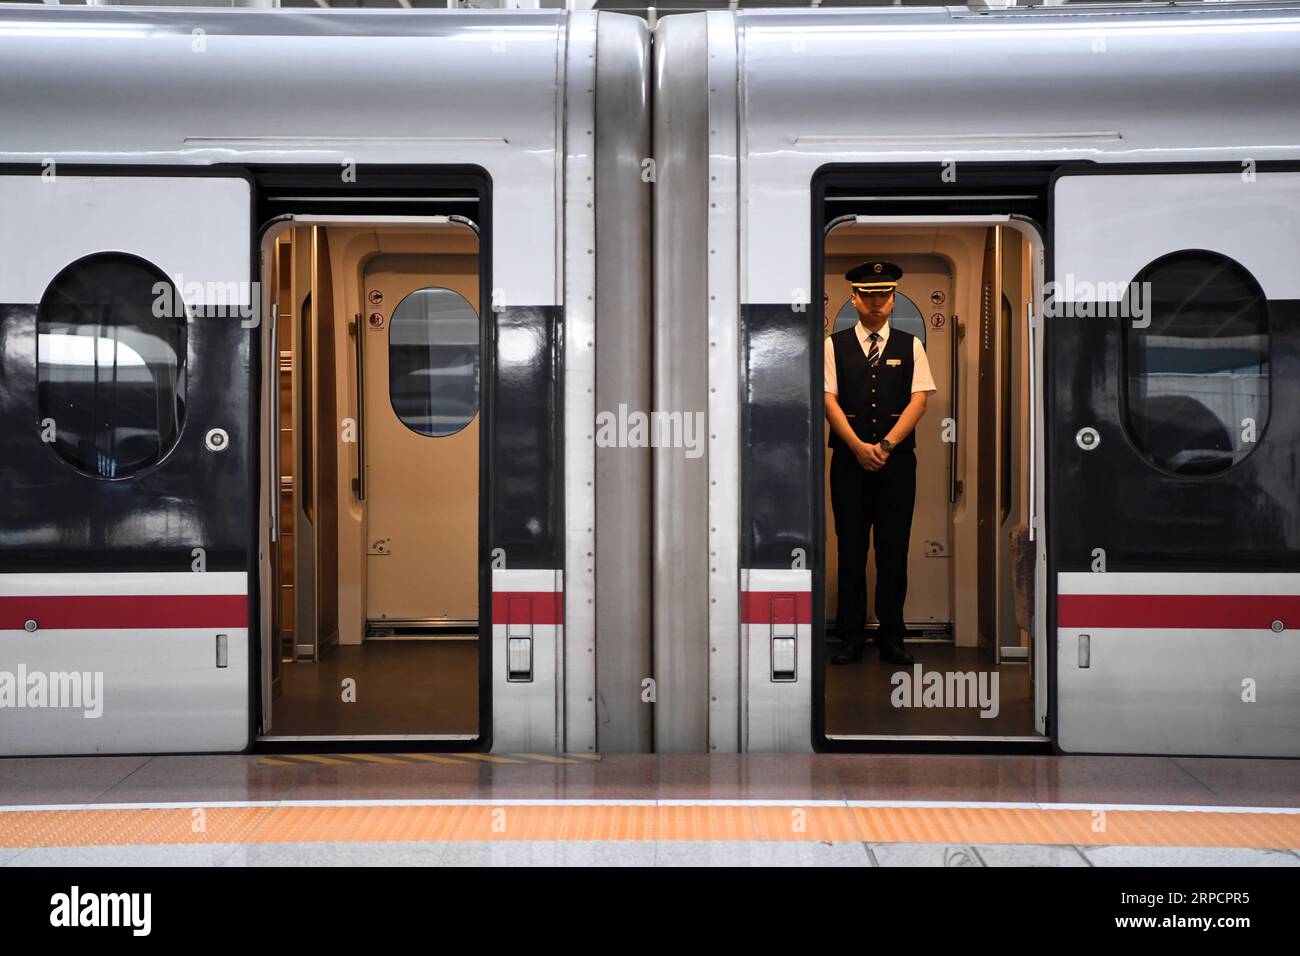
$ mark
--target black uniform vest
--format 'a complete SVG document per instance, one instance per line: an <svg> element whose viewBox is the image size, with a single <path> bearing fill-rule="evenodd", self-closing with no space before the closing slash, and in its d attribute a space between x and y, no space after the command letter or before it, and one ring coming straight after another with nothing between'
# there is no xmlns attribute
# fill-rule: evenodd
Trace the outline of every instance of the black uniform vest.
<svg viewBox="0 0 1300 956"><path fill-rule="evenodd" d="M891 326L888 340L876 366L871 367L858 339L856 325L832 335L838 390L838 401L855 433L865 442L875 445L888 434L911 399L914 364L913 353L914 336ZM899 450L915 448L915 431L896 445ZM832 428L829 443L830 448L847 448Z"/></svg>

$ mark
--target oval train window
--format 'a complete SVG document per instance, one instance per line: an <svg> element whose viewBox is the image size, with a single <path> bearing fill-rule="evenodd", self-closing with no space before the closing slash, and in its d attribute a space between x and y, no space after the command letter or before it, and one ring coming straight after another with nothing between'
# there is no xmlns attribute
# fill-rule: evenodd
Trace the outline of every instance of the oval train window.
<svg viewBox="0 0 1300 956"><path fill-rule="evenodd" d="M1270 413L1268 303L1259 284L1244 266L1220 254L1202 250L1182 250L1159 258L1140 271L1133 283L1146 305L1146 316L1123 320L1126 375L1125 424L1136 447L1157 467L1181 475L1218 474L1245 458L1254 447Z"/></svg>
<svg viewBox="0 0 1300 956"><path fill-rule="evenodd" d="M117 252L94 254L70 264L52 280L39 305L36 354L39 410L43 437L61 457L82 472L104 479L124 478L161 460L174 446L183 427L187 336L186 315L177 289L159 268L138 257Z"/></svg>
<svg viewBox="0 0 1300 956"><path fill-rule="evenodd" d="M924 347L926 341L926 322L921 312L914 302L901 292L896 291L893 311L888 321L892 327L910 333L918 338ZM837 332L850 327L858 320L858 315L851 299L846 301L837 314L832 332Z"/></svg>
<svg viewBox="0 0 1300 956"><path fill-rule="evenodd" d="M430 287L411 292L396 306L389 324L389 392L394 411L406 426L423 436L442 437L453 435L468 425L477 414L479 390L479 317L466 298L448 289Z"/></svg>

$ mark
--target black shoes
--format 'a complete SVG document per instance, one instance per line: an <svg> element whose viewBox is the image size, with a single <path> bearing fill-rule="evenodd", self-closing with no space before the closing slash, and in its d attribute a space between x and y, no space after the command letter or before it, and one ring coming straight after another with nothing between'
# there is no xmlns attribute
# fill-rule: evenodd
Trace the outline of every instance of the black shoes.
<svg viewBox="0 0 1300 956"><path fill-rule="evenodd" d="M843 642L831 661L833 665L845 665L858 662L863 659L864 651L862 642L855 643Z"/></svg>
<svg viewBox="0 0 1300 956"><path fill-rule="evenodd" d="M901 639L895 639L879 645L880 662L897 665L906 665L915 663L915 659L906 649Z"/></svg>
<svg viewBox="0 0 1300 956"><path fill-rule="evenodd" d="M896 665L906 665L914 663L915 659L905 648L902 641L898 639L881 641L878 637L876 641L881 662ZM862 642L853 643L843 642L830 661L834 665L845 665L860 662L864 655L864 647Z"/></svg>

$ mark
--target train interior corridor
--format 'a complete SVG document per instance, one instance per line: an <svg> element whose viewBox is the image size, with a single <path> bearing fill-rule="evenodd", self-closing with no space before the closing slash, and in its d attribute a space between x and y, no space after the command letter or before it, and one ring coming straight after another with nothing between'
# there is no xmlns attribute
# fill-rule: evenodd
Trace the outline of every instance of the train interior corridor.
<svg viewBox="0 0 1300 956"><path fill-rule="evenodd" d="M479 240L470 224L443 217L431 224L288 224L266 237L266 273L275 316L267 390L269 417L278 427L278 449L266 448L264 476L276 498L278 518L264 531L271 558L263 572L265 634L274 635L274 646L264 647L263 740L346 740L419 739L472 740L479 735L480 652L479 623L480 421Z"/></svg>
<svg viewBox="0 0 1300 956"><path fill-rule="evenodd" d="M1030 334L1027 311L1034 300L1034 243L1012 224L884 224L849 216L828 230L825 249L825 335L852 327L859 319L844 272L869 259L888 260L902 269L889 326L915 335L924 347L935 386L916 431L916 491L907 564L905 648L916 660L911 664L884 664L870 639L861 661L836 666L837 542L830 487L831 449L825 449L825 732L829 738L916 737L1035 738L1034 642L1030 630L1034 546L1028 540L1030 504ZM866 579L869 636L877 630L874 539Z"/></svg>

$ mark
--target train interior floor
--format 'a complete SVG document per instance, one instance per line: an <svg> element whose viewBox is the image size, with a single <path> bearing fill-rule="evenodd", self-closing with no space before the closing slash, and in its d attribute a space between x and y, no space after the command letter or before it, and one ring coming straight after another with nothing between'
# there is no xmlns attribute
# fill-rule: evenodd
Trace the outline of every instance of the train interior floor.
<svg viewBox="0 0 1300 956"><path fill-rule="evenodd" d="M548 865L1071 866L1300 866L1300 760L1026 755L689 755L380 753L266 754L246 755L120 756L0 759L0 865ZM205 825L193 826L199 808Z"/></svg>
<svg viewBox="0 0 1300 956"><path fill-rule="evenodd" d="M360 645L335 645L317 662L284 662L282 694L273 701L272 737L389 736L477 736L478 712L478 648L476 640L369 640ZM343 683L349 679L356 682L348 688Z"/></svg>
<svg viewBox="0 0 1300 956"><path fill-rule="evenodd" d="M1019 737L1034 736L1031 668L1026 662L996 664L990 651L981 647L959 647L946 643L908 642L907 649L917 661L912 665L882 664L873 643L868 641L862 661L837 666L830 663L839 643L827 643L825 657L826 689L826 733L832 736L992 736ZM964 700L947 699L948 675L974 675L961 685ZM966 693L973 686L975 694Z"/></svg>

